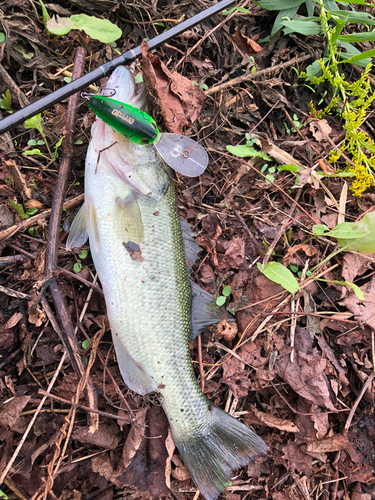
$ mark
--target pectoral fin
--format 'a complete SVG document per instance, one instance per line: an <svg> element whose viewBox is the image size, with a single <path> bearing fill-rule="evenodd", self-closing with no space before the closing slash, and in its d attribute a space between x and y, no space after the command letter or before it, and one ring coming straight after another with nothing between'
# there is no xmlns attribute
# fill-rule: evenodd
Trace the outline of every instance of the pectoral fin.
<svg viewBox="0 0 375 500"><path fill-rule="evenodd" d="M77 214L70 228L69 234L67 239L66 246L67 249L72 249L76 247L80 247L85 244L88 238L88 233L89 229L88 224L88 209L86 201L80 209Z"/></svg>
<svg viewBox="0 0 375 500"><path fill-rule="evenodd" d="M131 243L136 243L141 249L144 241L144 230L142 218L138 203L136 198L131 191L124 199L117 197L116 202L119 212L118 223L121 224L124 231L124 241L126 244Z"/></svg>
<svg viewBox="0 0 375 500"><path fill-rule="evenodd" d="M217 305L214 297L191 280L192 297L191 330L191 339L193 339L199 335L207 326L220 322L224 319L228 320L231 317L225 308Z"/></svg>
<svg viewBox="0 0 375 500"><path fill-rule="evenodd" d="M187 222L181 218L180 222L182 231L183 240L184 244L185 256L188 262L188 271L190 275L192 268L199 256L198 254L203 250L196 242L193 237L196 234L191 230L191 225Z"/></svg>

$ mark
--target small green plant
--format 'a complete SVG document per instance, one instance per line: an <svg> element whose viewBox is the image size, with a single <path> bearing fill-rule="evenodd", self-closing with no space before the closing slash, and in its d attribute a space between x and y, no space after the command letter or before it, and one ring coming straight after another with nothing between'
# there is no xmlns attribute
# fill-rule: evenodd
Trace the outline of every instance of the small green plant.
<svg viewBox="0 0 375 500"><path fill-rule="evenodd" d="M207 90L210 88L206 85L208 84L203 83L199 85L200 84L196 81L192 80L192 83L197 86L203 90Z"/></svg>
<svg viewBox="0 0 375 500"><path fill-rule="evenodd" d="M1 490L0 491L0 500L8 500L9 497Z"/></svg>
<svg viewBox="0 0 375 500"><path fill-rule="evenodd" d="M331 231L326 225L314 225L312 229L313 234L318 237L322 236L335 238L338 242L339 248L336 249L321 262L316 266L306 272L306 277L313 276L314 272L320 269L331 259L341 252L356 251L360 253L375 253L375 212L371 212L364 215L360 221L355 223L345 222L338 224ZM259 271L272 281L281 285L291 293L295 293L300 289L297 281L292 272L296 272L297 267L290 265L290 270L279 262L269 262L264 266L259 263L257 264ZM364 300L364 295L358 286L347 281L328 281L318 277L317 280L341 285L350 287L360 300ZM297 275L301 278L302 274L298 271Z"/></svg>
<svg viewBox="0 0 375 500"><path fill-rule="evenodd" d="M375 94L370 87L369 74L371 70L371 58L375 56L375 48L361 53L352 43L375 40L375 31L370 31L370 27L375 25L375 17L364 11L342 10L334 0L315 0L320 14L314 18L314 2L310 0L283 0L281 11L279 0L260 0L257 4L265 9L279 11L271 33L271 37L281 28L285 34L294 32L306 35L323 34L327 42L325 54L319 61L315 61L298 75L317 87L324 82L329 83L332 89L332 98L324 109L317 111L311 103L310 110L311 116L318 119L325 115L334 113L340 117L346 134L343 145L339 148L333 150L329 159L331 163L336 163L344 152L346 156L345 171L353 173L356 177L351 187L353 194L359 196L368 188L375 185L375 142L360 129L367 116L368 109L375 98ZM366 67L361 77L353 83L348 82L340 66L343 63ZM343 30L349 24L362 24L368 27L368 32L343 34ZM309 17L300 16L292 19L304 3ZM351 3L372 6L363 0L353 0ZM322 103L326 95L319 100L318 107ZM287 134L291 132L286 125Z"/></svg>
<svg viewBox="0 0 375 500"><path fill-rule="evenodd" d="M225 16L230 14L236 10L241 13L245 13L250 14L252 13L247 9L243 7L234 7L230 9L226 9L221 12L222 15Z"/></svg>
<svg viewBox="0 0 375 500"><path fill-rule="evenodd" d="M274 161L268 155L260 151L258 151L253 147L257 139L251 139L248 133L245 136L246 140L246 144L242 145L233 146L231 145L227 145L226 148L229 152L238 157L259 157L267 161Z"/></svg>
<svg viewBox="0 0 375 500"><path fill-rule="evenodd" d="M219 306L223 306L225 303L227 298L230 296L231 292L231 286L228 285L223 288L222 295L216 298L216 304Z"/></svg>
<svg viewBox="0 0 375 500"><path fill-rule="evenodd" d="M57 142L54 146L54 150L52 153L48 147L51 157L51 158L48 157L42 153L40 149L36 148L23 152L23 155L26 156L33 155L37 155L47 159L48 160L52 159L54 162L59 156L57 149L60 147L65 136L62 136ZM46 144L45 141L39 141L31 140L27 142L30 146L35 144L39 145Z"/></svg>
<svg viewBox="0 0 375 500"><path fill-rule="evenodd" d="M77 261L74 265L73 267L73 271L77 274L81 271L82 267L81 258L82 260L88 257L88 251L84 249L82 249L77 259Z"/></svg>
<svg viewBox="0 0 375 500"><path fill-rule="evenodd" d="M0 107L1 109L5 109L9 114L13 113L13 111L11 107L11 95L9 89L7 89L5 93L6 94L2 94L2 99L0 99Z"/></svg>
<svg viewBox="0 0 375 500"><path fill-rule="evenodd" d="M85 339L82 343L81 352L83 352L90 347L91 343L88 339ZM84 356L83 360L86 365L88 364L88 357L86 356Z"/></svg>
<svg viewBox="0 0 375 500"><path fill-rule="evenodd" d="M30 208L25 212L23 207L21 204L17 204L12 201L10 197L9 200L9 201L14 209L17 213L20 216L25 219L28 219L38 211L38 209L34 207L35 208Z"/></svg>

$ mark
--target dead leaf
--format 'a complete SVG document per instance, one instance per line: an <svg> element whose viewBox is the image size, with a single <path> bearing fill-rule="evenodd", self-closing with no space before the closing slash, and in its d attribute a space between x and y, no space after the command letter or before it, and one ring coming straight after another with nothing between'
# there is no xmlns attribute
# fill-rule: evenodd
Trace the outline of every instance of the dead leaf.
<svg viewBox="0 0 375 500"><path fill-rule="evenodd" d="M362 255L349 253L344 253L343 255L342 276L344 279L352 283L357 276L362 276L366 271L372 267L372 263L369 259ZM373 259L374 255L375 254L364 254Z"/></svg>
<svg viewBox="0 0 375 500"><path fill-rule="evenodd" d="M202 106L205 100L205 94L201 89L185 77L176 72L168 70L156 55L147 53L148 47L148 43L142 42L141 48L142 56L141 64L144 80L149 91L156 97L162 113L166 126L170 132L178 134L182 133L184 127L192 125L199 115Z"/></svg>
<svg viewBox="0 0 375 500"><path fill-rule="evenodd" d="M18 323L22 318L22 313L14 313L3 326L0 327L0 331L2 331L10 329L17 325Z"/></svg>
<svg viewBox="0 0 375 500"><path fill-rule="evenodd" d="M301 173L305 170L307 170L301 163L292 156L284 151L280 148L272 143L272 142L261 137L257 137L257 142L259 142L261 147L262 152L265 153L274 159L278 164L285 165L293 164L301 168Z"/></svg>
<svg viewBox="0 0 375 500"><path fill-rule="evenodd" d="M20 414L29 401L32 396L22 396L13 398L9 403L4 404L0 412L0 427L7 429L11 429L19 418Z"/></svg>
<svg viewBox="0 0 375 500"><path fill-rule="evenodd" d="M326 136L330 136L332 132L332 129L325 118L320 120L315 120L310 122L309 127L312 134L317 141L320 142L323 140L327 140Z"/></svg>
<svg viewBox="0 0 375 500"><path fill-rule="evenodd" d="M165 471L168 458L168 453L166 449L165 444L168 433L168 426L167 419L164 412L161 407L156 406L152 406L147 410L146 408L137 413L137 419L135 425L133 424L127 440L123 448L123 455L116 471L112 476L110 480L118 487L129 486L136 489L140 494L142 498L146 499L155 500L166 497L170 498L170 491L166 483L166 478Z"/></svg>
<svg viewBox="0 0 375 500"><path fill-rule="evenodd" d="M361 301L354 292L350 292L348 296L342 300L339 304L346 307L349 311L353 313L358 321L363 324L366 324L372 328L375 328L375 276L372 276L371 280L364 285L360 286L360 290L361 289L365 297L365 301Z"/></svg>
<svg viewBox="0 0 375 500"><path fill-rule="evenodd" d="M297 244L292 247L288 248L288 250L283 259L284 266L288 267L292 263L301 266L304 264L305 259L299 258L295 259L294 256L297 252L302 251L309 258L317 254L318 250L317 248L311 245L305 244Z"/></svg>
<svg viewBox="0 0 375 500"><path fill-rule="evenodd" d="M103 453L98 455L97 455L92 458L91 463L93 472L98 473L102 476L109 480L113 473L113 467L111 463L110 458L108 453Z"/></svg>
<svg viewBox="0 0 375 500"><path fill-rule="evenodd" d="M97 431L93 433L90 433L89 428L85 426L79 427L73 431L72 437L81 443L93 445L103 448L112 450L116 448L120 440L120 437L118 427L114 422L108 423L100 423Z"/></svg>
<svg viewBox="0 0 375 500"><path fill-rule="evenodd" d="M276 362L275 369L279 376L292 387L294 391L303 397L317 405L324 406L329 409L335 411L331 398L329 383L324 371L326 367L326 361L316 347L312 347L312 340L308 332L302 328L298 328L296 332L295 345L296 360L291 364L290 355L286 355Z"/></svg>
<svg viewBox="0 0 375 500"><path fill-rule="evenodd" d="M286 447L283 448L284 454L285 459L289 462L289 467L291 470L296 469L297 471L305 473L307 477L311 476L313 472L312 463L312 457L303 452L301 444L289 440Z"/></svg>
<svg viewBox="0 0 375 500"><path fill-rule="evenodd" d="M237 322L233 321L229 323L224 319L217 325L217 331L219 335L223 337L226 341L231 341L237 335L238 331Z"/></svg>
<svg viewBox="0 0 375 500"><path fill-rule="evenodd" d="M28 209L33 208L41 209L45 206L42 203L35 199L30 199L25 203L25 207Z"/></svg>
<svg viewBox="0 0 375 500"><path fill-rule="evenodd" d="M262 412L257 409L254 405L250 405L250 415L246 415L245 420L248 424L252 413L256 418L257 422L250 422L256 424L261 424L287 432L298 433L299 431L298 427L290 420L280 418L273 415Z"/></svg>
<svg viewBox="0 0 375 500"><path fill-rule="evenodd" d="M319 440L307 443L307 451L312 452L325 452L323 453L339 451L345 449L352 448L352 446L349 442L347 437L346 437L341 434L323 440Z"/></svg>
<svg viewBox="0 0 375 500"><path fill-rule="evenodd" d="M262 51L263 47L261 46L256 42L250 38L242 34L241 31L236 31L231 37L236 44L243 53L251 55L257 54L257 53Z"/></svg>
<svg viewBox="0 0 375 500"><path fill-rule="evenodd" d="M236 269L247 268L247 265L245 255L245 245L244 238L236 237L231 240L230 244L223 257L219 263L219 270Z"/></svg>

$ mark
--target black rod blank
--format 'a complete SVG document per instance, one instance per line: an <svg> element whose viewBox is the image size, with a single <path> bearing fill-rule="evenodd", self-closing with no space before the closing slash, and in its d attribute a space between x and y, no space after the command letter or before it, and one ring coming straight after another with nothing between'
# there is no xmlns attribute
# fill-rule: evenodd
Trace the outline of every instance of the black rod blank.
<svg viewBox="0 0 375 500"><path fill-rule="evenodd" d="M98 68L44 97L8 116L0 121L0 134L1 134L20 124L29 118L41 112L86 87L97 80L106 76L120 65L128 64L141 55L140 45L137 47L128 51L113 60L103 64ZM149 50L154 49L167 42L189 29L218 13L235 2L235 0L221 0L221 1L199 13L191 18L184 21L155 37L148 42Z"/></svg>

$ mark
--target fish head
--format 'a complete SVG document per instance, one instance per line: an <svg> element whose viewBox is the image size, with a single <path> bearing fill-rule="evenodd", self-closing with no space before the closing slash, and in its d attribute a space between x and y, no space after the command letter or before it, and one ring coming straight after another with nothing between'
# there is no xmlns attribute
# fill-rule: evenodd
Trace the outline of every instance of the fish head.
<svg viewBox="0 0 375 500"><path fill-rule="evenodd" d="M113 174L122 181L135 193L159 201L165 192L170 182L169 168L157 157L155 149L152 145L138 145L116 132L98 117L91 129L92 140L95 144L95 148L89 148L88 154L97 154L98 160L93 159L85 164L95 165ZM144 83L136 84L132 74L127 68L120 66L115 69L102 92L103 95L111 95L112 98L141 109L145 108L147 93Z"/></svg>

